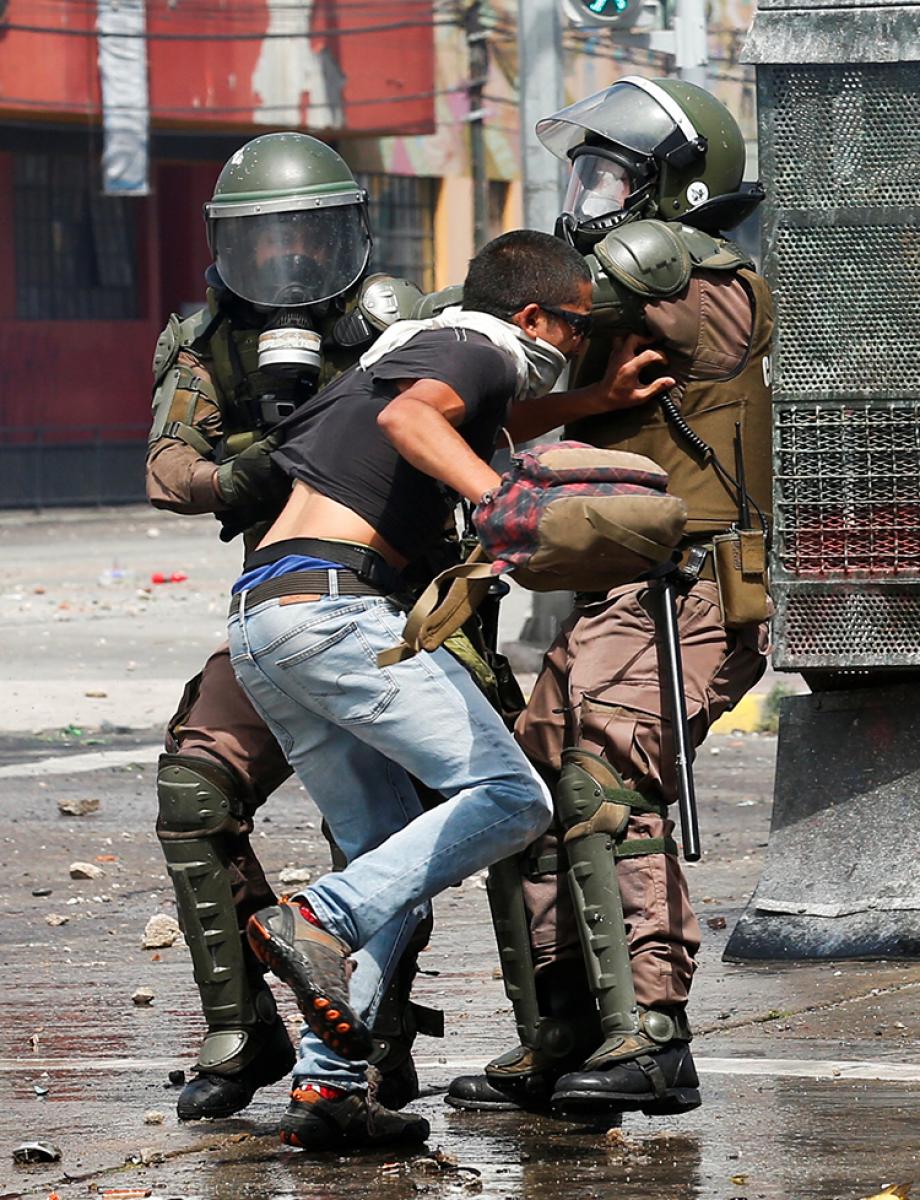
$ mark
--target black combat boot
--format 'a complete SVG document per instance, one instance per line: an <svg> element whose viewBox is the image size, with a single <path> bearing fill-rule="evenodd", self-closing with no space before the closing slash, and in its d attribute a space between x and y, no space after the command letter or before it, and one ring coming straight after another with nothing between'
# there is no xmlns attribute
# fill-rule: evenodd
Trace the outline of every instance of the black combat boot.
<svg viewBox="0 0 920 1200"><path fill-rule="evenodd" d="M552 1097L553 1108L570 1115L641 1110L647 1116L679 1115L700 1106L699 1082L689 1045L691 1034L682 1009L667 1010L641 1009L641 1032L610 1039L585 1062L582 1069L560 1077Z"/></svg>
<svg viewBox="0 0 920 1200"><path fill-rule="evenodd" d="M552 1044L547 1048L535 1048L519 1045L486 1064L484 1075L459 1076L450 1083L445 1100L452 1107L475 1111L492 1111L512 1109L549 1110L556 1082L559 1077L582 1065L590 1052L602 1038L598 1015L581 962L567 961L552 964L541 971L535 980L540 1013L553 1021Z"/></svg>
<svg viewBox="0 0 920 1200"><path fill-rule="evenodd" d="M180 1120L215 1119L229 1117L249 1105L256 1090L276 1082L289 1074L297 1060L283 1020L276 1014L272 1022L239 1030L212 1030L203 1048L203 1057L207 1057L208 1043L217 1039L234 1040L243 1046L243 1052L229 1061L236 1064L242 1056L244 1065L232 1070L210 1070L199 1065L196 1075L183 1088L177 1100L177 1114Z"/></svg>
<svg viewBox="0 0 920 1200"><path fill-rule="evenodd" d="M445 1099L447 1104L459 1109L474 1111L528 1110L545 1111L549 1109L555 1085L559 1076L583 1061L584 1052L580 1051L564 1059L554 1058L520 1044L488 1063L483 1074L456 1077L450 1084Z"/></svg>

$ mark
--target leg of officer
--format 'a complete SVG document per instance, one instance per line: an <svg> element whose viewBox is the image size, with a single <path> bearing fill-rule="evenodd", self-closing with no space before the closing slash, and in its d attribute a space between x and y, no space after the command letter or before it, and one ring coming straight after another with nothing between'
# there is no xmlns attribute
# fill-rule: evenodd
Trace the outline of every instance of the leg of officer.
<svg viewBox="0 0 920 1200"><path fill-rule="evenodd" d="M661 692L653 597L641 584L612 592L610 600L574 614L547 655L529 704L517 727L517 737L547 779L556 779L567 747L579 747L601 756L619 772L622 784L652 806L677 798L667 716L671 708ZM623 909L623 935L628 948L636 1001L645 1011L662 1012L682 1026L700 934L675 855L662 852L674 826L660 814L633 811L619 841L634 852L617 858L616 873ZM713 584L701 583L677 602L692 740L698 746L713 720L736 703L764 671L765 628L726 632L719 618L717 593ZM526 857L545 869L525 875L523 886L542 1012L551 1012L545 993L560 989L564 997L574 978L584 979L584 959L558 835L551 830ZM458 1107L478 1108L538 1094L547 1100L557 1065L522 1048L490 1063L485 1076L462 1077L451 1084L450 1095ZM643 842L660 847L656 853L642 854ZM560 859L563 871L551 868Z"/></svg>
<svg viewBox="0 0 920 1200"><path fill-rule="evenodd" d="M226 645L210 656L200 676L190 683L167 734L167 753L161 756L158 773L158 833L175 889L180 920L189 946L208 1030L196 1064L197 1076L183 1088L177 1107L181 1119L228 1116L248 1104L255 1089L284 1077L294 1063L290 1040L263 978L264 968L251 952L243 932L250 914L275 899L249 841L254 811L291 772L279 747L235 681Z"/></svg>
<svg viewBox="0 0 920 1200"><path fill-rule="evenodd" d="M553 1102L570 1108L608 1103L612 1107L641 1107L646 1111L670 1111L654 1101L658 1086L647 1069L650 1061L662 1072L660 1084L676 1094L697 1086L686 1044L690 1036L685 1014L700 935L678 859L670 843L674 824L661 813L633 811L617 852L617 871L636 999L654 1039L642 1055L632 1055L633 1046L613 1052L603 1047L588 1059L582 1071L559 1080ZM652 809L676 800L676 781L668 699L656 623L656 595L642 584L619 590L575 625L569 647L568 703L577 718L577 745L603 757L617 770L626 788L633 789ZM713 721L742 697L764 671L765 629L726 631L721 622L716 585L703 581L678 598L678 616L691 740L699 746ZM525 718L518 735L533 754L546 750L549 714L536 695L532 727ZM574 927L567 926L568 897L557 897L554 953L572 946ZM546 908L533 889L528 896L535 921Z"/></svg>

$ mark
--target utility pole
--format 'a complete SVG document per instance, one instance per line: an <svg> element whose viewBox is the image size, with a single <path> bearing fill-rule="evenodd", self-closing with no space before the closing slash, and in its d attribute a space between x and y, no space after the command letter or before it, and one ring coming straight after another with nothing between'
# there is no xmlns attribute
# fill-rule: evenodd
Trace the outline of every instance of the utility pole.
<svg viewBox="0 0 920 1200"><path fill-rule="evenodd" d="M674 19L674 49L675 65L681 79L706 89L707 83L708 48L707 41L706 0L676 0Z"/></svg>
<svg viewBox="0 0 920 1200"><path fill-rule="evenodd" d="M551 233L560 210L563 193L561 164L538 141L534 132L537 121L562 107L564 102L562 32L558 0L518 0L519 62L519 101L523 179L523 219L525 227Z"/></svg>
<svg viewBox="0 0 920 1200"><path fill-rule="evenodd" d="M464 26L467 44L469 80L468 89L471 175L473 192L473 233L474 253L481 249L489 238L489 192L486 165L484 91L488 76L489 59L488 32L483 26L481 0L470 0L464 11Z"/></svg>

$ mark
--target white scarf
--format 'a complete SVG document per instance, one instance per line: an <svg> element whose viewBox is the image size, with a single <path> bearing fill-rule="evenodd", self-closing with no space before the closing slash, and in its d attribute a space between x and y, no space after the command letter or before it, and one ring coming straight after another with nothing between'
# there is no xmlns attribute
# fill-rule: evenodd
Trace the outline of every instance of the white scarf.
<svg viewBox="0 0 920 1200"><path fill-rule="evenodd" d="M513 359L518 374L514 402L530 397L543 395L551 390L566 364L563 354L543 339L531 339L515 324L483 312L466 310L459 306L451 306L430 319L398 321L384 331L371 348L360 357L359 366L365 371L386 354L400 347L419 333L437 329L465 329L482 334Z"/></svg>

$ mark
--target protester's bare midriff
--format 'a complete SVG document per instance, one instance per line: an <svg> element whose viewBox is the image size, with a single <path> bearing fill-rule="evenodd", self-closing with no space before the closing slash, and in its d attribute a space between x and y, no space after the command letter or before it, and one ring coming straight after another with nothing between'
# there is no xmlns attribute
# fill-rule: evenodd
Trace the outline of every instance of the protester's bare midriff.
<svg viewBox="0 0 920 1200"><path fill-rule="evenodd" d="M351 509L317 492L301 481L297 481L287 504L260 544L260 548L281 541L299 538L337 540L366 545L376 551L392 566L402 568L409 561L397 552L374 528ZM334 554L330 552L330 559L334 559Z"/></svg>

